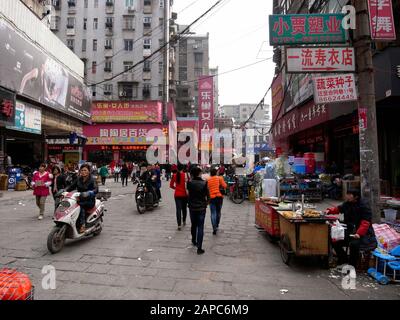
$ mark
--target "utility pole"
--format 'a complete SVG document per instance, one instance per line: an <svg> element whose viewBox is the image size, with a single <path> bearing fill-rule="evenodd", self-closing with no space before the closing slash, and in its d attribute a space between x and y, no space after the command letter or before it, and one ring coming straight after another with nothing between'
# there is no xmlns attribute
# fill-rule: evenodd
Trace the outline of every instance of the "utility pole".
<svg viewBox="0 0 400 320"><path fill-rule="evenodd" d="M169 60L170 43L169 45L170 39L170 0L164 0L164 40L166 45L164 49L164 83L163 106L163 121L166 125L168 121L168 114L169 92L169 66L170 58Z"/></svg>
<svg viewBox="0 0 400 320"><path fill-rule="evenodd" d="M377 132L376 105L375 94L374 71L371 44L371 33L369 23L369 14L367 0L353 0L352 2L356 10L357 17L356 30L354 30L354 44L356 51L356 59L358 72L359 92L358 108L360 113L366 113L366 127L360 126L359 134L360 150L361 197L370 204L372 215L373 222L380 222L381 217L378 205L380 194L379 155Z"/></svg>

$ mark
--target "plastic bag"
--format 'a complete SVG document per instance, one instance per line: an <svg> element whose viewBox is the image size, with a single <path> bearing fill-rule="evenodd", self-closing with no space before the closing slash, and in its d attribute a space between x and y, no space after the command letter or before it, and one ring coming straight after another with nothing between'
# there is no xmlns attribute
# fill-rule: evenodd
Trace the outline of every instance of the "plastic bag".
<svg viewBox="0 0 400 320"><path fill-rule="evenodd" d="M335 221L331 227L331 238L333 242L341 241L345 239L345 235L346 225L342 224L337 220L338 221Z"/></svg>

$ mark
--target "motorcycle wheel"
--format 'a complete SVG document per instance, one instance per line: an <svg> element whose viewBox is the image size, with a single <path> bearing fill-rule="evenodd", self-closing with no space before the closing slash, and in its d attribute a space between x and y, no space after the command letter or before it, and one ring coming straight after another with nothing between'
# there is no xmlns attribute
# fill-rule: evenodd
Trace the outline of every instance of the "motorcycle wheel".
<svg viewBox="0 0 400 320"><path fill-rule="evenodd" d="M93 233L93 235L94 237L100 235L101 231L102 233L102 228L101 226L98 230Z"/></svg>
<svg viewBox="0 0 400 320"><path fill-rule="evenodd" d="M139 213L140 214L144 214L146 211L146 206L144 205L139 204L141 203L137 203L137 209Z"/></svg>
<svg viewBox="0 0 400 320"><path fill-rule="evenodd" d="M240 188L235 188L235 189L232 195L232 201L236 204L240 204L244 202L245 198L242 191L241 192Z"/></svg>
<svg viewBox="0 0 400 320"><path fill-rule="evenodd" d="M64 247L66 235L63 229L63 227L54 227L48 236L47 243L48 250L53 254L57 253L62 250L63 246Z"/></svg>

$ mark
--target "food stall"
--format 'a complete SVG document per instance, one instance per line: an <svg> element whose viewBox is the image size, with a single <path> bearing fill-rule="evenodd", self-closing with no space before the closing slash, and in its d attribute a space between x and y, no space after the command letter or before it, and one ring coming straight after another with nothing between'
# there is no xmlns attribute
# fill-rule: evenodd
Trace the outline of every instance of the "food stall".
<svg viewBox="0 0 400 320"><path fill-rule="evenodd" d="M279 214L277 210L278 204L276 200L271 198L262 198L256 199L255 208L255 222L258 227L265 230L268 238L272 242L279 240L280 236L279 221Z"/></svg>

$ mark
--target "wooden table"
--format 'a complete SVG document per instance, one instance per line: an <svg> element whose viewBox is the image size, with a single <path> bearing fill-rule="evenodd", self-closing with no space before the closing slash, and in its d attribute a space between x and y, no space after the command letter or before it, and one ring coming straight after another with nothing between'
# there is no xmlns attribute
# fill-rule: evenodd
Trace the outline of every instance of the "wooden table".
<svg viewBox="0 0 400 320"><path fill-rule="evenodd" d="M325 267L328 267L330 251L330 225L326 222L334 219L323 218L301 219L288 219L279 212L280 238L280 247L282 259L285 264L289 264L293 256L301 257L302 256L317 256L321 257Z"/></svg>

